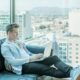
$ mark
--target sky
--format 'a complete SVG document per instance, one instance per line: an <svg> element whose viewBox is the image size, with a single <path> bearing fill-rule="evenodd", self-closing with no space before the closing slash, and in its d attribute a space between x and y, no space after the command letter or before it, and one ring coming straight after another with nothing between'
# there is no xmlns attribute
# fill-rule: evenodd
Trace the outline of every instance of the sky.
<svg viewBox="0 0 80 80"><path fill-rule="evenodd" d="M16 2L16 10L18 11L22 11L29 10L36 7L63 7L61 8L67 7L71 8L72 7L80 7L80 0L15 0ZM0 10L2 10L6 11L10 10L10 0L0 0Z"/></svg>
<svg viewBox="0 0 80 80"><path fill-rule="evenodd" d="M80 7L80 0L16 0L17 3L16 4L17 4L16 6L17 6L17 8L19 10L19 7L20 7L20 9L25 9L26 10L26 9L31 9L35 7L43 7L43 6L45 7L45 6L48 6L48 7L61 7L61 8L68 7L70 8L70 7ZM22 5L24 5L23 7ZM25 7L26 6L26 7Z"/></svg>

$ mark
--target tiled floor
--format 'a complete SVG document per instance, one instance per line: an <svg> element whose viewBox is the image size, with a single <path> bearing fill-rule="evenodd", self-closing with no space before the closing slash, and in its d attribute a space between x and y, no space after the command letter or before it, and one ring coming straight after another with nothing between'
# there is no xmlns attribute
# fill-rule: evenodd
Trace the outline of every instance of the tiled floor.
<svg viewBox="0 0 80 80"><path fill-rule="evenodd" d="M41 76L43 77L39 77L38 80L72 80L69 78L64 78L66 79L61 78L61 79L51 77L45 76Z"/></svg>

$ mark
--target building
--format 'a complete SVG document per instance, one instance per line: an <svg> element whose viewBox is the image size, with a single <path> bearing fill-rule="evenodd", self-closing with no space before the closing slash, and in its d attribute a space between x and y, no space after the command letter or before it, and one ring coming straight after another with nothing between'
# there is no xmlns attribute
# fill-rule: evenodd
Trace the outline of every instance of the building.
<svg viewBox="0 0 80 80"><path fill-rule="evenodd" d="M59 53L57 54L60 58L61 59L66 63L67 63L75 67L79 65L80 65L80 37L72 36L68 37L66 37L60 38L58 40L58 47Z"/></svg>

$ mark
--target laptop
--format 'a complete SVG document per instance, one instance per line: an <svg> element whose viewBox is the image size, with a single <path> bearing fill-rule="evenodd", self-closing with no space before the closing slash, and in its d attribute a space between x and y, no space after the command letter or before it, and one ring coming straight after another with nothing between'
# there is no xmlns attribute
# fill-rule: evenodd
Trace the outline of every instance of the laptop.
<svg viewBox="0 0 80 80"><path fill-rule="evenodd" d="M51 55L52 43L50 42L48 43L47 43L44 51L44 55L43 56L40 60L44 60L43 59L50 56Z"/></svg>

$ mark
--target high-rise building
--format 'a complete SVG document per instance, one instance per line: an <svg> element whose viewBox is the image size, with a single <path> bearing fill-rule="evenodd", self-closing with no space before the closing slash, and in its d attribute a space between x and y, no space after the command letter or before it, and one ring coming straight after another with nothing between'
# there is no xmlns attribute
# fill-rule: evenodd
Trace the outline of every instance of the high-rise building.
<svg viewBox="0 0 80 80"><path fill-rule="evenodd" d="M59 53L57 54L60 58L61 59L65 62L75 67L75 66L80 65L80 59L79 61L80 57L80 37L72 36L68 37L66 37L60 38L58 40L58 49Z"/></svg>
<svg viewBox="0 0 80 80"><path fill-rule="evenodd" d="M33 35L32 25L31 20L31 15L29 11L27 11L24 16L24 39L31 38Z"/></svg>

